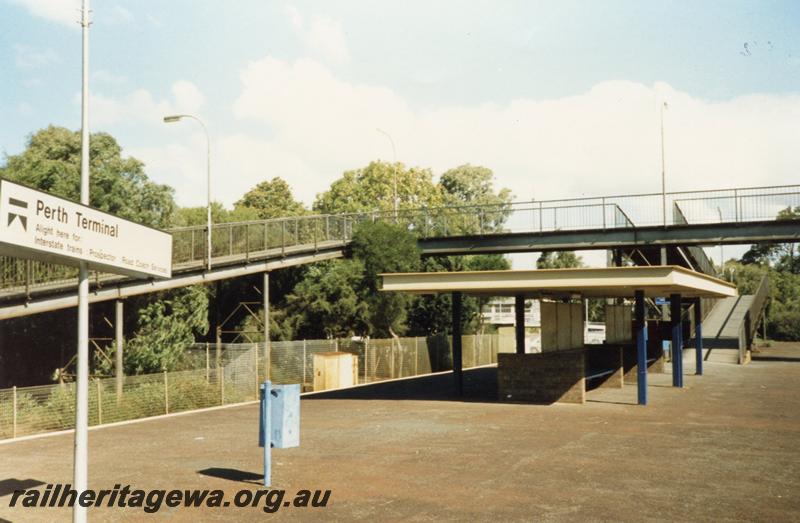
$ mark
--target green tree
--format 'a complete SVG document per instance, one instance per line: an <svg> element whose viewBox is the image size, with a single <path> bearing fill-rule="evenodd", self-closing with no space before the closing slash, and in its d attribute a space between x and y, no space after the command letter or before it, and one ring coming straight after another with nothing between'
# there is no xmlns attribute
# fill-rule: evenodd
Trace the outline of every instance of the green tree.
<svg viewBox="0 0 800 523"><path fill-rule="evenodd" d="M317 212L332 214L343 213L356 213L377 210L388 212L394 210L394 180L397 179L397 192L400 209L405 209L441 205L444 201L440 189L432 181L433 177L430 169L407 168L401 163L392 164L373 160L367 167L348 171L332 183L330 189L317 196L313 208Z"/></svg>
<svg viewBox="0 0 800 523"><path fill-rule="evenodd" d="M380 273L391 272L412 272L418 270L420 261L420 251L415 238L405 227L384 222L365 222L359 226L354 235L351 249L354 258L364 266L364 276L359 286L359 294L368 307L369 334L375 337L396 336L405 332L406 309L410 300L408 295L400 293L390 293L380 292Z"/></svg>
<svg viewBox="0 0 800 523"><path fill-rule="evenodd" d="M800 340L800 274L795 274L786 268L778 269L765 264L747 264L730 261L726 263L726 269L733 274L734 282L740 295L746 295L755 293L764 276L768 276L770 296L767 313L767 337L778 340L795 341Z"/></svg>
<svg viewBox="0 0 800 523"><path fill-rule="evenodd" d="M408 314L408 322L410 334L426 336L451 333L452 317L452 301L449 292L432 296L417 296L412 299ZM506 270L510 268L509 260L501 255L487 255L458 256L444 257L426 257L422 259L421 270L425 272L449 272L483 270ZM468 333L480 332L482 325L480 313L481 307L491 298L465 295L462 300L462 315L461 320L463 332Z"/></svg>
<svg viewBox="0 0 800 523"><path fill-rule="evenodd" d="M126 374L142 374L176 370L179 365L187 347L195 341L196 337L205 335L209 327L207 316L208 297L204 286L189 286L159 293L149 298L149 302L138 310L135 330L132 338L126 341L124 355L124 366ZM107 374L112 374L113 347L108 350L109 360L97 360L98 370Z"/></svg>
<svg viewBox="0 0 800 523"><path fill-rule="evenodd" d="M511 191L505 187L495 193L494 186L494 176L491 169L484 167L465 164L447 171L441 175L439 182L445 197L445 201L447 205L466 207L458 216L454 216L448 230L456 230L462 234L470 234L500 230L510 213Z"/></svg>
<svg viewBox="0 0 800 523"><path fill-rule="evenodd" d="M220 202L213 201L211 206L212 216L212 224L257 220L261 218L260 217L257 210L249 207L236 207L231 210L226 209ZM173 223L175 227L207 225L207 206L198 206L196 207L181 207L177 209Z"/></svg>
<svg viewBox="0 0 800 523"><path fill-rule="evenodd" d="M770 265L781 271L788 271L796 274L800 273L800 258L796 254L795 243L788 243L784 244L755 244L742 256L741 263L746 264L755 264ZM800 206L796 207L788 207L780 211L777 215L777 220L796 220L800 219Z"/></svg>
<svg viewBox="0 0 800 523"><path fill-rule="evenodd" d="M537 260L537 269L551 269L574 268L584 267L583 259L570 251L561 251L559 252L543 252Z"/></svg>
<svg viewBox="0 0 800 523"><path fill-rule="evenodd" d="M314 339L352 336L365 334L367 330L368 307L356 290L364 277L364 267L360 261L347 259L320 263L310 266L304 277L286 298L286 320L295 338Z"/></svg>
<svg viewBox="0 0 800 523"><path fill-rule="evenodd" d="M265 219L301 215L306 212L302 203L294 199L290 187L286 181L279 177L275 177L271 180L261 182L244 194L242 198L235 203L235 208L245 208L255 210L259 219Z"/></svg>
<svg viewBox="0 0 800 523"><path fill-rule="evenodd" d="M133 157L122 158L122 148L113 137L106 133L93 133L90 138L90 205L101 210L147 225L164 228L171 224L175 206L172 187L154 183L144 174L144 164ZM7 156L5 166L0 167L0 176L63 197L76 201L80 199L81 134L61 127L50 126L35 133L29 137L26 149L18 155Z"/></svg>

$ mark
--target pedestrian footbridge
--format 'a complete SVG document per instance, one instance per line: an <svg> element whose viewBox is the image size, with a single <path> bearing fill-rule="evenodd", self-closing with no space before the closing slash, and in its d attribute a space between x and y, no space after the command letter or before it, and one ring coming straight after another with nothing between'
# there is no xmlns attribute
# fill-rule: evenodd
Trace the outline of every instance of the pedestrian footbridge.
<svg viewBox="0 0 800 523"><path fill-rule="evenodd" d="M210 265L206 250L206 228L201 226L172 229L173 245L172 278L165 280L142 280L92 272L90 302L100 302L185 286L244 276L343 256L359 224L366 221L385 221L401 224L417 235L424 255L447 255L601 249L611 251L619 263L625 256L638 265L679 265L709 274L716 272L701 246L800 241L800 219L790 217L785 210L800 207L800 185L632 195L508 203L500 205L470 205L334 215L313 215L213 225ZM77 268L4 256L0 260L0 320L77 306Z"/></svg>

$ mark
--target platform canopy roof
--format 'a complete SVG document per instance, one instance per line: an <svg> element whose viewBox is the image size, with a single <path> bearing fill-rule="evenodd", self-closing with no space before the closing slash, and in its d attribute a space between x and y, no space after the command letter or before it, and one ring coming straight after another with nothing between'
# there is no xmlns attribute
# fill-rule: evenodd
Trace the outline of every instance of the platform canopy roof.
<svg viewBox="0 0 800 523"><path fill-rule="evenodd" d="M633 297L636 290L643 290L646 297L665 297L671 294L680 294L684 297L720 298L738 295L736 287L728 282L678 266L651 266L645 267L585 268L561 269L479 271L412 273L393 273L381 274L383 282L381 290L419 294L433 294L457 292L495 296L512 295L522 295L533 298L553 298L558 299L576 297L609 298Z"/></svg>

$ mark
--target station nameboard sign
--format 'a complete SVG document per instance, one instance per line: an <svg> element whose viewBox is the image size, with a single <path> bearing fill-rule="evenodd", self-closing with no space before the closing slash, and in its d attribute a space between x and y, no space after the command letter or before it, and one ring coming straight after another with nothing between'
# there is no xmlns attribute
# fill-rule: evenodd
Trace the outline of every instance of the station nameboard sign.
<svg viewBox="0 0 800 523"><path fill-rule="evenodd" d="M168 233L129 221L84 205L5 180L0 180L0 254L21 258L28 258L66 265L78 265L80 261L86 261L92 269L137 277L171 277L172 236Z"/></svg>

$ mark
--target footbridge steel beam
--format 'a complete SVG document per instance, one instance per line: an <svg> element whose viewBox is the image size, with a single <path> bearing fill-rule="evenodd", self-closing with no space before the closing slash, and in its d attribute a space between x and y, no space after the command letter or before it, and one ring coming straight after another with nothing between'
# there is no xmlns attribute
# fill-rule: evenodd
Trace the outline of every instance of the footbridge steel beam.
<svg viewBox="0 0 800 523"><path fill-rule="evenodd" d="M800 241L800 220L773 220L769 221L640 227L632 228L539 232L528 232L421 239L419 243L423 253L427 255L446 255L523 252L557 250L585 250L633 247L649 245L672 246L768 243L787 243Z"/></svg>
<svg viewBox="0 0 800 523"><path fill-rule="evenodd" d="M248 264L214 268L210 271L181 273L165 280L129 280L95 289L89 295L89 302L94 303L127 298L133 296L221 280L262 273L283 268L342 257L344 253L342 247L317 252L290 254L285 257L274 258ZM62 292L52 295L34 296L29 302L4 304L0 306L0 320L53 311L77 306L77 290L73 289L68 293Z"/></svg>

